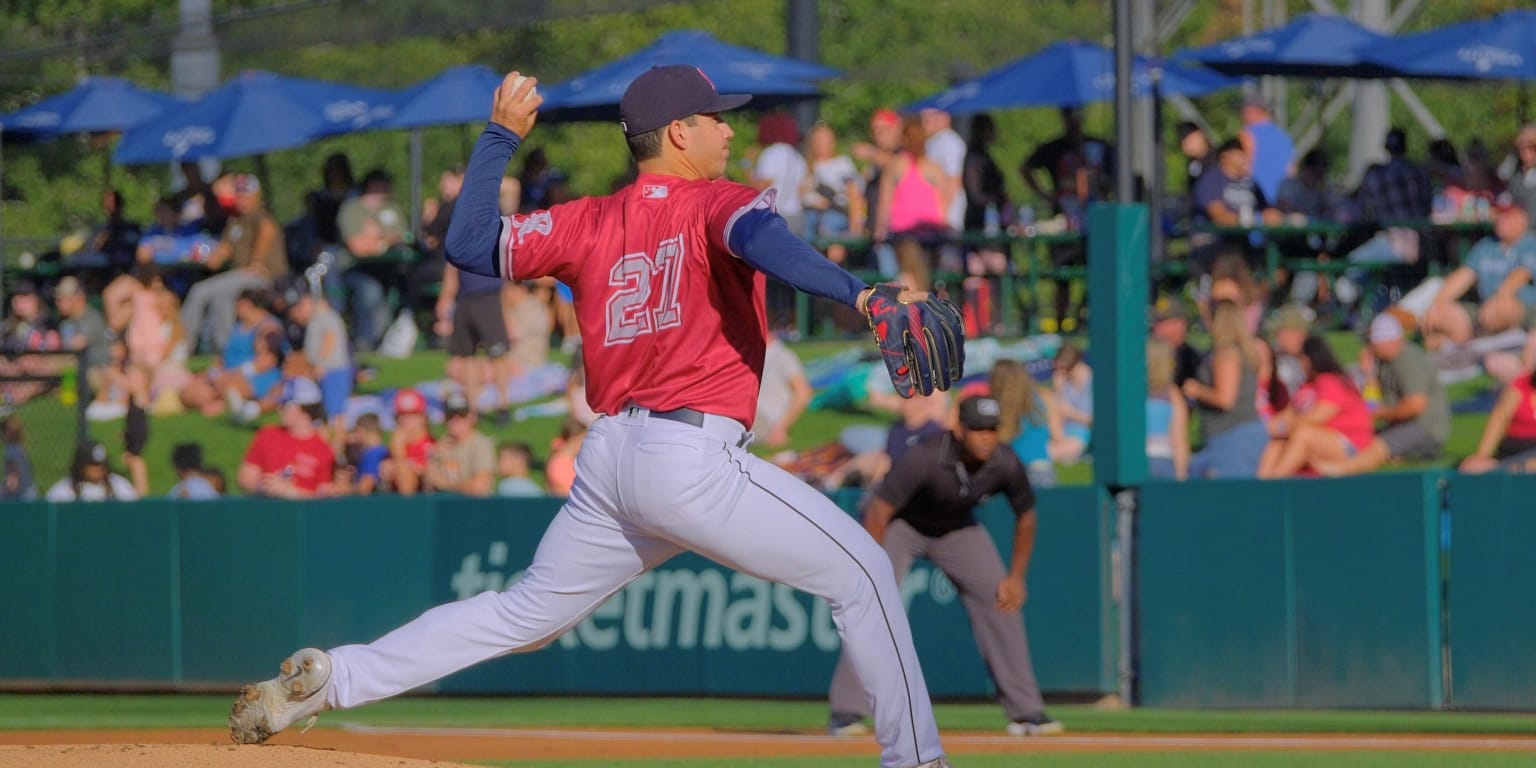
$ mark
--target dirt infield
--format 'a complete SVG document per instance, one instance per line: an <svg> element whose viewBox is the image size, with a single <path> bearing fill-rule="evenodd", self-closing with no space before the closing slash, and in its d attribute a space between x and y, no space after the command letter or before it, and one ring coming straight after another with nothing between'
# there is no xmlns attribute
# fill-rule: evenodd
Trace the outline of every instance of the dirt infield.
<svg viewBox="0 0 1536 768"><path fill-rule="evenodd" d="M837 738L819 734L667 729L472 729L343 727L319 728L305 734L283 733L266 746L233 746L221 729L173 730L85 730L0 732L0 765L18 768L182 768L210 765L232 768L415 768L459 766L453 761L633 758L787 756L875 756L879 752L871 738ZM996 733L954 732L944 735L949 753L1148 752L1259 750L1465 751L1480 752L1536 751L1536 737L1516 736L1271 734L1163 735L1093 733L1022 739Z"/></svg>

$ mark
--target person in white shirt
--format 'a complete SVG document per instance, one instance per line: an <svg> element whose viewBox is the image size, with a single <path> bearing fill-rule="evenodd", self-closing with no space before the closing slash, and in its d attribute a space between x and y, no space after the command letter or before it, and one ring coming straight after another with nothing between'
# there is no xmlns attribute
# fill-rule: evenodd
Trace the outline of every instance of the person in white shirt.
<svg viewBox="0 0 1536 768"><path fill-rule="evenodd" d="M51 502L63 502L82 501L91 502L111 500L132 501L139 499L139 494L131 482L121 475L109 471L107 449L100 442L88 441L78 447L69 477L62 478L47 491L46 499Z"/></svg>
<svg viewBox="0 0 1536 768"><path fill-rule="evenodd" d="M792 116L784 113L771 113L761 116L758 125L758 143L762 148L751 171L750 184L759 189L773 188L776 194L775 207L786 222L791 232L804 232L804 211L801 201L801 190L808 176L807 163L797 148L799 141L799 129Z"/></svg>
<svg viewBox="0 0 1536 768"><path fill-rule="evenodd" d="M921 118L923 127L928 136L926 147L926 155L936 162L959 190L952 200L947 212L948 224L955 231L963 231L966 199L961 182L968 148L966 143L953 128L950 114L941 110L929 108L921 111Z"/></svg>

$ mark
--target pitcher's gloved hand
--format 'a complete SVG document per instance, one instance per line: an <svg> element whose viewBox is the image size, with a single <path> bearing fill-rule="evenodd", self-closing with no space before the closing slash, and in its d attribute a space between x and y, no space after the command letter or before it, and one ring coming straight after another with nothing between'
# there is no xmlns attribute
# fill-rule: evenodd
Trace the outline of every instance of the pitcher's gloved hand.
<svg viewBox="0 0 1536 768"><path fill-rule="evenodd" d="M949 301L923 292L908 291L895 283L882 283L866 291L861 308L866 314L897 393L908 398L916 394L927 395L936 390L948 390L963 374L964 348L964 325L960 314Z"/></svg>

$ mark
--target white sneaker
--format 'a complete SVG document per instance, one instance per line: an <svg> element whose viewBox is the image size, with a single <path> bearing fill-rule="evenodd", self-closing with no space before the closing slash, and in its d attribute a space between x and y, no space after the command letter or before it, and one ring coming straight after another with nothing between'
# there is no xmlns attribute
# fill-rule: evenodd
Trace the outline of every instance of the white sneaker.
<svg viewBox="0 0 1536 768"><path fill-rule="evenodd" d="M263 682L245 686L235 702L228 720L232 740L238 744L259 744L301 720L309 718L304 730L312 727L319 714L329 708L326 701L331 682L331 660L327 654L315 648L306 648L295 652L281 664L279 676Z"/></svg>
<svg viewBox="0 0 1536 768"><path fill-rule="evenodd" d="M945 758L941 757L934 760L923 763L915 768L954 768Z"/></svg>
<svg viewBox="0 0 1536 768"><path fill-rule="evenodd" d="M1010 722L1005 729L1010 736L1019 736L1023 737L1048 735L1062 733L1065 729L1062 724L1046 715L1042 715L1036 719L1023 720Z"/></svg>

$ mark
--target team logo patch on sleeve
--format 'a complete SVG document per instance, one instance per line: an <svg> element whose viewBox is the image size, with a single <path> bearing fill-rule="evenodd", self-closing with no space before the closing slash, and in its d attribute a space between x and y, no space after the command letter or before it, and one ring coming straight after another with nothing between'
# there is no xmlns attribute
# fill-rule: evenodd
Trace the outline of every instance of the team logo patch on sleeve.
<svg viewBox="0 0 1536 768"><path fill-rule="evenodd" d="M642 186L641 195L642 199L667 199L669 190L667 185L647 184Z"/></svg>
<svg viewBox="0 0 1536 768"><path fill-rule="evenodd" d="M526 237L532 234L548 235L552 230L552 217L548 211L539 211L528 215L513 217L513 223L516 235L516 244L522 245Z"/></svg>

